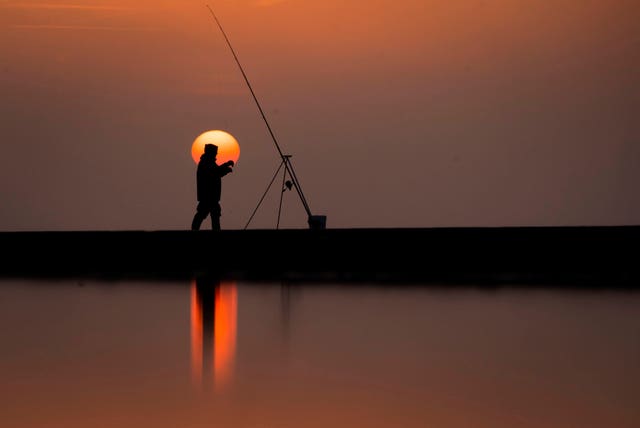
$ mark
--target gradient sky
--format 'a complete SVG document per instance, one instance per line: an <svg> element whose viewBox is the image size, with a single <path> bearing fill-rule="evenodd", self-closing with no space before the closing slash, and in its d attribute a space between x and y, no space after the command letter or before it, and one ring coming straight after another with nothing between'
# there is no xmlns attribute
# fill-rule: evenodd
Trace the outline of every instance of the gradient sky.
<svg viewBox="0 0 640 428"><path fill-rule="evenodd" d="M312 213L327 215L327 227L403 227L640 224L640 33L638 0L218 0L209 2L220 19L284 153L293 155L292 162ZM193 140L205 130L222 129L234 135L242 148L234 173L223 178L222 228L243 229L280 164L280 157L230 51L203 0L124 0L50 1L0 0L0 196L0 230L188 230L195 208L195 165L189 153ZM279 175L248 228L276 228L281 181ZM280 227L306 228L306 214L295 192L284 193Z"/></svg>

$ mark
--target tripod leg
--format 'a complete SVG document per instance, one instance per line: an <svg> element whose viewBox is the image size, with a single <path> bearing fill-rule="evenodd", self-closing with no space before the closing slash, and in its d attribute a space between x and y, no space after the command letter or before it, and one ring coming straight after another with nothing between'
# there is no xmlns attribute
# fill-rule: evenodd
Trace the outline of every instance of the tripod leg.
<svg viewBox="0 0 640 428"><path fill-rule="evenodd" d="M245 226L244 229L246 229L260 206L267 194L275 179L276 178L279 171L284 165L285 167L285 160L283 159L281 163L280 163L269 184L266 189L257 205Z"/></svg>
<svg viewBox="0 0 640 428"><path fill-rule="evenodd" d="M283 174L282 184L281 189L279 205L277 221L276 229L280 228L279 227L280 218L281 214L282 204L284 192L286 191L288 186L286 187L285 188L285 183L287 174L287 170L285 167Z"/></svg>

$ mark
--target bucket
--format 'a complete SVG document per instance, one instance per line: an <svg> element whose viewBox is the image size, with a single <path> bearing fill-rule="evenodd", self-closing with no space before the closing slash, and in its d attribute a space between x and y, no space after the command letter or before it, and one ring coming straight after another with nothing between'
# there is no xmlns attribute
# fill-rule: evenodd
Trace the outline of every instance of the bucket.
<svg viewBox="0 0 640 428"><path fill-rule="evenodd" d="M310 229L315 230L322 230L326 229L326 216L324 215L312 215L310 216L309 217L308 222Z"/></svg>

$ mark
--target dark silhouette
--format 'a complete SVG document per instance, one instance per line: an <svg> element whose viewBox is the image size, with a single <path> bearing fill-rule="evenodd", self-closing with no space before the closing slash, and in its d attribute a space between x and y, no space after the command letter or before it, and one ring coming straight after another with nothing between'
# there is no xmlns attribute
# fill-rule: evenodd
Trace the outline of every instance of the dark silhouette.
<svg viewBox="0 0 640 428"><path fill-rule="evenodd" d="M231 172L234 162L230 160L221 165L216 165L216 158L218 150L217 146L213 144L206 144L204 152L200 159L197 169L197 197L198 203L196 211L192 221L191 230L199 230L204 219L210 214L211 220L212 230L221 230L220 224L221 208L219 201L221 196L221 178Z"/></svg>
<svg viewBox="0 0 640 428"><path fill-rule="evenodd" d="M194 385L207 389L211 387L223 388L232 381L235 352L237 328L237 289L234 281L223 281L215 274L205 273L196 275L191 286L191 346L192 378Z"/></svg>
<svg viewBox="0 0 640 428"><path fill-rule="evenodd" d="M193 364L198 365L193 367L194 373L194 380L200 382L204 379L208 379L213 378L214 354L215 312L216 295L219 293L220 285L219 279L201 276L195 279L195 299L192 303L192 321L200 328L199 337L195 337L192 331L192 340L199 340L198 346L200 349L193 348L191 352L198 352L198 355L193 355ZM202 377L196 380L195 377ZM192 325L192 329L196 326Z"/></svg>

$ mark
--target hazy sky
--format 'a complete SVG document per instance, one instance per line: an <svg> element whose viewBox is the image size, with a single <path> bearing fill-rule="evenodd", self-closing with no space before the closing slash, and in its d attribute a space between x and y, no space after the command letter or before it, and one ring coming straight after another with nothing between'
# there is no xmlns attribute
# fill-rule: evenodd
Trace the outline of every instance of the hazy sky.
<svg viewBox="0 0 640 428"><path fill-rule="evenodd" d="M209 2L224 27L283 151L292 155L292 163L313 214L327 215L327 227L397 227L640 224L640 3L636 0L218 0ZM236 63L204 1L182 0L39 0L0 0L0 196L0 230L188 230L195 208L195 165L189 152L194 139L205 130L222 129L236 136L242 153L233 174L223 177L222 228L243 229L281 163L278 152ZM276 228L282 178L280 172L248 228ZM306 228L306 214L295 192L284 192L280 227Z"/></svg>

